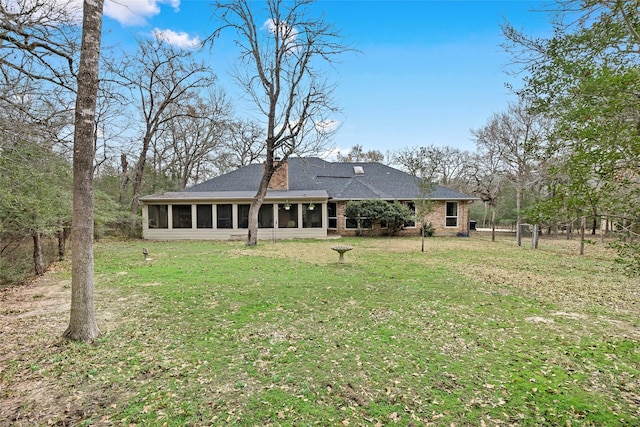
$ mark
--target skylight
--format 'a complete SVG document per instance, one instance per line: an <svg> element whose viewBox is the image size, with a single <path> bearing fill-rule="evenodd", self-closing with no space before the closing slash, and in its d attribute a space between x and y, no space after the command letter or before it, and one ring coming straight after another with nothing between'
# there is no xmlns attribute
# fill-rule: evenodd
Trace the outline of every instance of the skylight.
<svg viewBox="0 0 640 427"><path fill-rule="evenodd" d="M362 175L364 174L364 170L362 166L355 166L353 167L355 175Z"/></svg>

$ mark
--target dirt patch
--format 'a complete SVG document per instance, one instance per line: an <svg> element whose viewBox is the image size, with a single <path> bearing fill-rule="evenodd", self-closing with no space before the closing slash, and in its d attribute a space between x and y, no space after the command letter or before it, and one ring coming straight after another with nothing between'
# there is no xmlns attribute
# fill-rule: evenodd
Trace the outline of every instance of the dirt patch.
<svg viewBox="0 0 640 427"><path fill-rule="evenodd" d="M0 345L2 349L0 353L0 425L31 425L35 422L45 421L49 418L39 408L55 408L59 407L58 397L62 394L55 383L47 380L38 374L39 367L35 361L28 370L13 369L15 362L36 359L33 355L51 351L56 343L51 337L60 336L66 327L70 308L70 282L53 278L49 273L26 285L4 288L0 293L2 308L0 312ZM58 409L64 412L65 408Z"/></svg>

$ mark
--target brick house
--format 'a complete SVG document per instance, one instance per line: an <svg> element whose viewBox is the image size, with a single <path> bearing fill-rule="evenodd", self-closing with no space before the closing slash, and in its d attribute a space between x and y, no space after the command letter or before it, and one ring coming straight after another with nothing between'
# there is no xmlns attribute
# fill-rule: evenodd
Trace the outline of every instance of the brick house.
<svg viewBox="0 0 640 427"><path fill-rule="evenodd" d="M404 203L415 210L415 200L421 196L416 180L409 174L379 163L346 163L330 162L317 158L291 158L282 164L272 178L259 217L259 239L307 238L322 238L332 235L355 235L357 228L355 220L344 217L346 202L353 200L379 199ZM181 192L172 192L141 197L144 239L170 240L175 239L212 239L225 240L246 238L249 206L257 190L263 171L263 164L253 164L190 187ZM435 228L437 235L455 235L461 232L468 232L468 204L477 198L438 185L427 198L437 203L428 219ZM404 227L399 234L416 235L420 233L420 225L414 222ZM376 229L374 233L385 234L386 229Z"/></svg>

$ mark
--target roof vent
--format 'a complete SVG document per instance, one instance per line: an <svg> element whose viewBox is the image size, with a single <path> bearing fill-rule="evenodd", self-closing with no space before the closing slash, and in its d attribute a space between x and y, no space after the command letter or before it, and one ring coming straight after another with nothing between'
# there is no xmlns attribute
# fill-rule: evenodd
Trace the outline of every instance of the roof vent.
<svg viewBox="0 0 640 427"><path fill-rule="evenodd" d="M353 167L355 175L362 175L364 174L364 170L362 166L355 166Z"/></svg>

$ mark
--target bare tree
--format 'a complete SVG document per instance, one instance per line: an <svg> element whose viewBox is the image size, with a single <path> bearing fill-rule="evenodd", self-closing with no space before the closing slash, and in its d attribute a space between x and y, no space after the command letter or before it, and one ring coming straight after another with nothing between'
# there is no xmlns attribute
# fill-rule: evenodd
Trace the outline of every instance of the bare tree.
<svg viewBox="0 0 640 427"><path fill-rule="evenodd" d="M15 75L22 75L34 80L48 82L72 92L75 91L75 60L78 49L78 28L76 24L80 16L80 11L75 0L0 0L0 71L0 77L10 84L15 82Z"/></svg>
<svg viewBox="0 0 640 427"><path fill-rule="evenodd" d="M143 176L151 144L166 123L178 117L190 117L193 111L189 107L187 101L201 89L209 87L215 79L208 67L194 59L193 51L183 50L172 46L160 40L139 40L137 51L124 57L119 63L109 65L115 80L125 88L132 103L132 108L138 111L141 116L143 125L140 136L140 144L136 161L132 171L133 177L132 181L133 193L131 203L132 224L131 234L135 233L139 203L143 181Z"/></svg>
<svg viewBox="0 0 640 427"><path fill-rule="evenodd" d="M349 152L344 155L338 153L337 158L337 162L377 162L381 163L384 161L385 157L383 153L377 150L364 151L362 145L354 145Z"/></svg>
<svg viewBox="0 0 640 427"><path fill-rule="evenodd" d="M211 94L207 99L196 95L191 102L187 102L188 115L170 114L173 118L166 123L166 130L154 143L154 157L162 157L171 175L177 177L181 189L185 188L187 184L199 181L203 177L207 177L213 174L211 168L216 152L221 150L228 134L230 107L223 93ZM168 111L178 107L173 105ZM183 104L178 108L183 108Z"/></svg>
<svg viewBox="0 0 640 427"><path fill-rule="evenodd" d="M257 191L249 210L247 245L257 245L258 211L263 202L272 174L293 154L303 155L322 151L329 137L335 129L335 124L328 115L337 111L331 98L334 87L325 80L320 65L332 61L334 56L348 49L342 43L338 32L321 18L309 17L309 9L314 0L296 0L289 2L270 0L266 2L266 23L262 25L256 22L253 8L257 3L245 0L227 2L221 1L216 2L216 12L223 26L213 35L217 36L224 28L234 29L237 33L236 43L240 50L240 66L235 76L264 119L266 131L264 172Z"/></svg>
<svg viewBox="0 0 640 427"><path fill-rule="evenodd" d="M461 190L467 188L468 174L471 164L471 157L470 152L447 146L441 147L433 145L418 147L400 149L394 156L394 162L404 169L410 174L416 176L428 176L435 182L445 186Z"/></svg>
<svg viewBox="0 0 640 427"><path fill-rule="evenodd" d="M507 111L494 115L483 128L472 131L479 150L485 150L500 159L502 177L512 184L516 192L516 239L518 246L521 246L521 238L520 227L522 211L522 193L525 188L533 185L542 178L540 171L548 154L546 148L546 135L547 125L543 117L532 112L523 101L517 104L511 104Z"/></svg>
<svg viewBox="0 0 640 427"><path fill-rule="evenodd" d="M103 0L84 0L83 11L82 39L80 61L77 83L77 93L75 111L74 155L73 164L74 191L72 232L72 295L69 326L62 336L71 340L90 341L98 337L100 333L95 319L93 270L94 266L93 245L93 188L95 113L99 82L98 78L100 54Z"/></svg>
<svg viewBox="0 0 640 427"><path fill-rule="evenodd" d="M242 167L264 159L265 147L263 143L265 138L265 133L262 127L256 122L245 120L236 120L229 125L229 137L224 150L225 165L219 164L218 167L221 173ZM231 168L224 171L223 168Z"/></svg>
<svg viewBox="0 0 640 427"><path fill-rule="evenodd" d="M484 214L482 226L486 228L487 215L490 207L491 215L492 241L495 241L496 212L496 208L503 179L502 160L500 156L500 152L494 146L480 146L473 157L469 171L470 186L471 192L479 197L484 205Z"/></svg>

